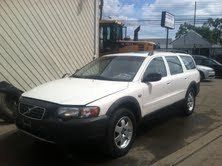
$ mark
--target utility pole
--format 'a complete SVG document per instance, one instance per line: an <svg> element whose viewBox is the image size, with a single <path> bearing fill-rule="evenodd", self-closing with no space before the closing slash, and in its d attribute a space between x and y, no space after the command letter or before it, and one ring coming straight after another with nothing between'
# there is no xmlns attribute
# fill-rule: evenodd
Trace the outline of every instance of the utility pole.
<svg viewBox="0 0 222 166"><path fill-rule="evenodd" d="M175 27L175 19L174 15L166 11L162 11L161 22L161 27L167 28L166 29L167 33L166 40L166 49L168 49L169 39L169 29L174 29Z"/></svg>
<svg viewBox="0 0 222 166"><path fill-rule="evenodd" d="M197 6L197 2L195 0L195 4L194 15L194 28L196 24L196 12Z"/></svg>
<svg viewBox="0 0 222 166"><path fill-rule="evenodd" d="M167 32L166 43L166 51L168 48L168 44L169 40L168 42L169 38L169 28L166 28Z"/></svg>

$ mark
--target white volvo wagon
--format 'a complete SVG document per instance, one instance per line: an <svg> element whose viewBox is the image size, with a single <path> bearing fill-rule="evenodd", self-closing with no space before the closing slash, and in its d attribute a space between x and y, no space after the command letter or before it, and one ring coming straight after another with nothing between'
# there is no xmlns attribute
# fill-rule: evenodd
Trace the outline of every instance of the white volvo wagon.
<svg viewBox="0 0 222 166"><path fill-rule="evenodd" d="M185 116L193 113L195 105L195 98L199 91L199 85L200 77L193 58L187 54L164 52L154 52L150 53L135 53L113 54L104 56L93 61L82 68L72 75L68 77L50 82L42 85L22 94L16 116L16 125L22 131L35 137L45 141L57 143L64 143L73 142L76 140L93 139L102 139L106 150L112 157L118 157L126 154L130 149L135 138L137 125L143 117L153 112L178 102L181 102L181 110Z"/></svg>

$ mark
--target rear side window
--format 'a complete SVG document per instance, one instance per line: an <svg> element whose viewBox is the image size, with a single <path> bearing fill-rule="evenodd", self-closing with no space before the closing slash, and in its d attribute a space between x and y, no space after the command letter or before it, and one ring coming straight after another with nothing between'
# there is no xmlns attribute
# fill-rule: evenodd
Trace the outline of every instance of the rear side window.
<svg viewBox="0 0 222 166"><path fill-rule="evenodd" d="M201 59L194 59L197 65L199 65L203 62L202 61Z"/></svg>
<svg viewBox="0 0 222 166"><path fill-rule="evenodd" d="M171 75L180 74L178 73L183 73L182 65L181 64L178 58L179 57L173 56L167 56L165 57L169 66L170 71Z"/></svg>
<svg viewBox="0 0 222 166"><path fill-rule="evenodd" d="M156 57L158 58L154 58L153 61L152 59L148 66L144 74L145 75L153 73L156 73L161 74L162 78L163 77L167 76L167 73L165 65L162 57Z"/></svg>
<svg viewBox="0 0 222 166"><path fill-rule="evenodd" d="M210 59L204 59L203 61L202 59L201 65L211 66L216 65L218 64L214 61Z"/></svg>
<svg viewBox="0 0 222 166"><path fill-rule="evenodd" d="M195 64L192 58L188 56L180 56L187 70L195 69L195 67L196 69Z"/></svg>

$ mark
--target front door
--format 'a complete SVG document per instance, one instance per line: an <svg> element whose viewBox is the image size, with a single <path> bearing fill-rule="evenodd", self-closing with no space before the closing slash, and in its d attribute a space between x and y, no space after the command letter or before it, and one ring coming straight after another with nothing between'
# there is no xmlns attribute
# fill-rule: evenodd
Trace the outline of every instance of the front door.
<svg viewBox="0 0 222 166"><path fill-rule="evenodd" d="M168 87L170 83L170 81L168 77L167 76L167 72L166 67L164 61L162 57L157 57L153 59L152 59L149 64L145 72L144 71L144 76L148 74L155 73L161 74L162 75L162 79L160 81L152 82L142 82L143 94L143 105L144 115L159 109L163 107L168 105L168 102L167 97L169 93L169 89Z"/></svg>

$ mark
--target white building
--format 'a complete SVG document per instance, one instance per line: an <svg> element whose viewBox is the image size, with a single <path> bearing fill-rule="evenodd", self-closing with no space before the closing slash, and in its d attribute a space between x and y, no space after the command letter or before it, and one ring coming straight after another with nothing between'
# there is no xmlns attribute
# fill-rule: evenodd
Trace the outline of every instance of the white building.
<svg viewBox="0 0 222 166"><path fill-rule="evenodd" d="M22 90L28 90L45 82L59 78L66 73L72 73L76 70L92 60L94 55L98 55L98 14L99 4L98 0L4 0L0 2L0 56L0 81L6 81L12 84Z"/></svg>
<svg viewBox="0 0 222 166"><path fill-rule="evenodd" d="M178 49L186 51L191 54L196 54L209 56L209 55L211 52L212 44L204 38L199 34L196 32L192 30L190 30L190 31L176 39L171 43L173 48L174 49Z"/></svg>

